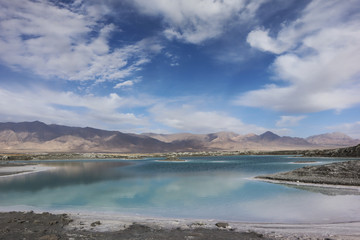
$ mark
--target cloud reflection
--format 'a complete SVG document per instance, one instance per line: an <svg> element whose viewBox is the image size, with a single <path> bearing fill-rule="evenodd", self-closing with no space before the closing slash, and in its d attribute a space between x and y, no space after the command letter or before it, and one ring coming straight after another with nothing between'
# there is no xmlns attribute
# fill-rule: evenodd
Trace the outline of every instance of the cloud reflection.
<svg viewBox="0 0 360 240"><path fill-rule="evenodd" d="M40 172L35 174L21 175L15 177L3 178L0 182L0 191L39 191L45 188L54 188L82 184L90 184L101 181L111 180L124 178L130 175L123 171L118 171L118 168L126 166L130 164L125 162L108 162L104 163L100 162L69 162L59 163L49 163L48 166L56 167L55 169L48 171Z"/></svg>

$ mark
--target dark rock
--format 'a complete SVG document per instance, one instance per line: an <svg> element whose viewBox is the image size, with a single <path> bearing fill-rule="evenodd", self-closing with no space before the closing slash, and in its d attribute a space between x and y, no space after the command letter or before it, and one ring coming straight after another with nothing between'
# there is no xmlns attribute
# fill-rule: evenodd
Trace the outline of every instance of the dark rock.
<svg viewBox="0 0 360 240"><path fill-rule="evenodd" d="M228 228L229 226L229 224L225 222L219 222L215 224L218 228Z"/></svg>
<svg viewBox="0 0 360 240"><path fill-rule="evenodd" d="M101 225L101 222L100 221L96 221L90 224L92 225L90 226L94 227L98 225Z"/></svg>
<svg viewBox="0 0 360 240"><path fill-rule="evenodd" d="M50 220L49 225L54 225L59 223L60 222L56 220L55 221L51 221Z"/></svg>

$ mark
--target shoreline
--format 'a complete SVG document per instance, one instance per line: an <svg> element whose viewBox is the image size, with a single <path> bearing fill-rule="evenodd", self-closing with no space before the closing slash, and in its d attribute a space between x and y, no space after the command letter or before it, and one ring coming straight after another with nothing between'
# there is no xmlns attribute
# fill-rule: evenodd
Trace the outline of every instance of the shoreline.
<svg viewBox="0 0 360 240"><path fill-rule="evenodd" d="M114 213L114 214L74 212L59 211L43 212L40 211L30 212L23 211L19 212L10 212L1 210L0 219L10 222L17 219L22 224L31 232L35 226L33 225L27 226L25 216L31 215L34 222L37 222L45 217L53 217L55 216L61 220L47 222L47 228L60 222L66 218L65 224L58 230L67 235L90 236L96 235L105 236L128 231L136 225L135 233L141 237L136 239L149 239L141 235L147 236L150 232L156 240L156 234L168 234L174 232L169 236L179 239L175 234L182 234L191 235L198 232L205 233L217 234L221 237L213 239L249 239L247 238L238 238L244 234L255 234L256 238L250 239L274 239L278 240L307 239L344 239L352 240L360 238L360 222L308 223L268 223L236 222L232 221L224 222L220 222L214 219L192 219L130 216ZM206 236L194 239L210 239ZM59 236L60 232L54 235ZM109 239L118 239L116 238L106 238ZM84 239L82 238L73 238L76 239Z"/></svg>
<svg viewBox="0 0 360 240"><path fill-rule="evenodd" d="M240 222L219 222L213 219L191 219L159 218L128 216L117 214L81 213L56 211L51 212L7 212L1 211L0 219L9 223L13 221L17 222L16 227L26 227L27 232L32 232L38 226L33 224L25 225L32 222L25 218L31 215L33 223L39 223L40 219L54 218L59 220L46 220L44 228L48 228L61 223L64 224L56 230L55 236L66 235L78 236L73 239L88 239L87 237L96 235L99 237L90 239L100 239L105 236L120 234L133 229L139 238L130 238L133 239L180 239L178 235L184 234L190 236L200 232L202 237L193 239L210 239L204 235L210 233L213 237L215 232L219 238L210 238L213 239L274 239L278 240L307 239L347 239L352 240L360 238L360 222L320 223L262 223ZM9 234L16 232L12 225L7 227ZM167 235L167 238L156 238L157 234L163 235ZM255 238L246 238L246 234L252 234ZM85 238L76 238L80 236L85 236ZM105 239L119 239L115 237ZM43 235L48 233L46 229ZM61 237L53 239L63 239Z"/></svg>
<svg viewBox="0 0 360 240"><path fill-rule="evenodd" d="M93 231L109 231L124 230L134 223L147 226L153 229L162 229L169 230L173 229L192 230L199 228L214 230L219 230L219 229L237 232L255 232L270 238L279 239L292 239L310 237L314 239L330 237L333 239L347 239L345 235L350 235L360 239L360 221L356 222L328 223L278 223L256 222L226 221L214 219L179 218L170 218L143 216L128 216L119 214L79 213L68 212L69 216L74 220L69 226L71 228L79 228L83 227L84 230ZM228 226L222 229L216 225L219 223L223 223ZM95 227L91 224L99 220L101 224Z"/></svg>
<svg viewBox="0 0 360 240"><path fill-rule="evenodd" d="M284 183L295 184L299 183L313 184L325 186L327 185L336 186L341 186L360 187L360 162L357 158L357 160L353 160L324 164L312 166L307 166L290 171L286 172L281 172L273 174L258 176L256 178L264 181L267 180L273 181L277 181L277 183Z"/></svg>
<svg viewBox="0 0 360 240"><path fill-rule="evenodd" d="M323 150L300 149L298 150L245 150L223 151L222 150L214 151L209 150L190 152L169 152L147 153L132 153L110 152L10 152L0 152L0 160L10 161L19 160L63 160L100 159L121 159L136 160L148 158L175 158L198 157L221 156L242 156L246 155L253 156L262 156L266 155L277 156L283 156L287 155L302 158L302 157L315 158L334 158L355 159L359 159L360 155L332 155L312 154L315 151L321 151ZM325 151L332 151L337 149L331 149Z"/></svg>
<svg viewBox="0 0 360 240"><path fill-rule="evenodd" d="M249 179L258 181L262 181L277 184L293 185L298 186L308 186L317 187L328 188L339 189L352 190L356 190L360 192L360 186L354 185L355 186L349 185L340 185L321 183L312 183L297 181L290 181L282 180L270 179L259 177L258 177L249 178Z"/></svg>

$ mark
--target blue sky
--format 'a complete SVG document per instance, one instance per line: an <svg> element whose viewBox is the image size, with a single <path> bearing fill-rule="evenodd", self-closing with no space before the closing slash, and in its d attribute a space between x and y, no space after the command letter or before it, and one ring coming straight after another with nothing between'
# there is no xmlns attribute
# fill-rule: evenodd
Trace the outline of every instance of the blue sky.
<svg viewBox="0 0 360 240"><path fill-rule="evenodd" d="M35 0L0 0L0 122L40 121L75 126L88 126L105 129L139 133L145 132L172 133L182 132L201 133L231 131L241 134L255 133L260 134L269 130L281 135L305 137L321 133L339 131L360 139L360 0L253 0L117 0L57 1Z"/></svg>

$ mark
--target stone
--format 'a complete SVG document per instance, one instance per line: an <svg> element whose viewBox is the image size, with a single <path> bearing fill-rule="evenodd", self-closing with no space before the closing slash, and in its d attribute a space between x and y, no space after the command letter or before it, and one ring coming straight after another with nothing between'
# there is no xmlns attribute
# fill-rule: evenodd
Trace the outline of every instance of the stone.
<svg viewBox="0 0 360 240"><path fill-rule="evenodd" d="M50 220L49 225L54 225L60 223L57 221L51 221Z"/></svg>
<svg viewBox="0 0 360 240"><path fill-rule="evenodd" d="M218 228L228 228L229 226L229 224L225 222L219 222L215 224Z"/></svg>
<svg viewBox="0 0 360 240"><path fill-rule="evenodd" d="M99 221L98 221L91 223L91 226L94 227L98 225L101 225L101 222Z"/></svg>
<svg viewBox="0 0 360 240"><path fill-rule="evenodd" d="M39 238L39 240L59 240L59 237L53 234L49 235L45 235Z"/></svg>

